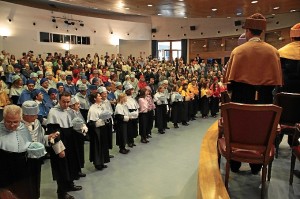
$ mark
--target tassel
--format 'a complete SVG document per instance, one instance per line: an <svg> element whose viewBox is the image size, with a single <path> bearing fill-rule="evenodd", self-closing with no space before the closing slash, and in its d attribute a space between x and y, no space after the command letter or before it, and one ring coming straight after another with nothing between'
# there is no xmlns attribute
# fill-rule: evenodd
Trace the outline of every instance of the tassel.
<svg viewBox="0 0 300 199"><path fill-rule="evenodd" d="M258 100L259 95L258 97L258 91L255 91L255 101L259 101Z"/></svg>

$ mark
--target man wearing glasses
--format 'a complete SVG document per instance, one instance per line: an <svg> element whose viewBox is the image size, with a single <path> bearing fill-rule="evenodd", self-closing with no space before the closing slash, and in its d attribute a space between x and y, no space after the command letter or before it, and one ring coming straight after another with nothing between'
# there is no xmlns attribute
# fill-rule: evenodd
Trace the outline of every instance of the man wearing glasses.
<svg viewBox="0 0 300 199"><path fill-rule="evenodd" d="M32 140L29 131L25 125L21 121L22 114L22 110L19 106L13 105L7 105L4 109L3 116L4 120L0 122L0 182L0 188L8 189L18 197L24 199L31 199L30 192L29 174L27 158L27 149L30 144Z"/></svg>

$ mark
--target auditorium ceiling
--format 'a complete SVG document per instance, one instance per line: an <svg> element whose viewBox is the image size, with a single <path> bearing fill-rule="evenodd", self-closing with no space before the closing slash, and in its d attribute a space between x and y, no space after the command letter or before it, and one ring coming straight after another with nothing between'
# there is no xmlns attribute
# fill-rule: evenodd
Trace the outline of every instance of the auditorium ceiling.
<svg viewBox="0 0 300 199"><path fill-rule="evenodd" d="M292 12L299 12L300 17L300 0L260 0L256 1L250 0L3 0L9 2L54 11L95 17L110 18L109 16L118 16L121 18L125 16L142 17L160 16L164 17L187 18L219 18L242 17L248 16L254 13L259 12L267 16Z"/></svg>

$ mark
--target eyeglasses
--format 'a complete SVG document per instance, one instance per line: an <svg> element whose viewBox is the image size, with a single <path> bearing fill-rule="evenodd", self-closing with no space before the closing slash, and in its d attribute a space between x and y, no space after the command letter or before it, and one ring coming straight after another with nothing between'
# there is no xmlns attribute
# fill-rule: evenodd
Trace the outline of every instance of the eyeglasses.
<svg viewBox="0 0 300 199"><path fill-rule="evenodd" d="M4 119L4 123L12 126L15 126L20 124L20 121L5 121Z"/></svg>

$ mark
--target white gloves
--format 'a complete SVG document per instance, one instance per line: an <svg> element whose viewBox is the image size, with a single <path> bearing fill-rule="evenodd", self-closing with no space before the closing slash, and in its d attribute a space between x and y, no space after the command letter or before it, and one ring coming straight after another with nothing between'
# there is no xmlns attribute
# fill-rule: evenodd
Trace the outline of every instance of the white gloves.
<svg viewBox="0 0 300 199"><path fill-rule="evenodd" d="M54 138L52 136L50 139L50 143L54 144ZM56 134L56 137L60 135L60 132L57 131L55 134Z"/></svg>
<svg viewBox="0 0 300 199"><path fill-rule="evenodd" d="M84 124L81 129L82 134L85 136L86 136L86 134L88 131L88 129L86 125Z"/></svg>
<svg viewBox="0 0 300 199"><path fill-rule="evenodd" d="M95 125L97 126L95 127L100 127L105 125L105 123L102 119L98 119L100 120L97 120Z"/></svg>
<svg viewBox="0 0 300 199"><path fill-rule="evenodd" d="M46 126L47 124L47 119L45 118L43 118L42 125Z"/></svg>
<svg viewBox="0 0 300 199"><path fill-rule="evenodd" d="M129 121L129 116L124 116L123 122L124 121L126 122Z"/></svg>

